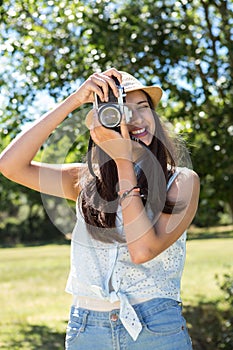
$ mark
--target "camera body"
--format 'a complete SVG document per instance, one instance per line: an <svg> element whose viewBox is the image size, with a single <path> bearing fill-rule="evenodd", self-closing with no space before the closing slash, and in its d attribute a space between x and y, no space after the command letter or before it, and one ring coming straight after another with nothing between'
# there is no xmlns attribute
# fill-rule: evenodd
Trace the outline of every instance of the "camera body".
<svg viewBox="0 0 233 350"><path fill-rule="evenodd" d="M125 123L128 123L132 117L132 111L124 105L126 101L126 94L123 86L121 86L117 78L113 77L112 78L115 82L118 89L119 94L118 99L114 94L111 88L109 86L109 98L108 102L101 102L97 94L95 94L94 99L94 107L97 112L99 121L102 126L119 131L120 124L124 115Z"/></svg>

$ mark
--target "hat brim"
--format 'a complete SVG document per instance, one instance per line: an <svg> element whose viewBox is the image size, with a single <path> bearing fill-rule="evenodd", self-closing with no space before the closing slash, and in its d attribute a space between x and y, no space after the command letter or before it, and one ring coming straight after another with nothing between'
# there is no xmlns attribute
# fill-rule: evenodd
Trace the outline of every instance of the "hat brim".
<svg viewBox="0 0 233 350"><path fill-rule="evenodd" d="M158 86L141 86L143 87L131 88L125 89L126 95L129 92L131 92L139 90L145 91L151 98L154 106L154 108L156 108L161 98L163 93L162 89Z"/></svg>

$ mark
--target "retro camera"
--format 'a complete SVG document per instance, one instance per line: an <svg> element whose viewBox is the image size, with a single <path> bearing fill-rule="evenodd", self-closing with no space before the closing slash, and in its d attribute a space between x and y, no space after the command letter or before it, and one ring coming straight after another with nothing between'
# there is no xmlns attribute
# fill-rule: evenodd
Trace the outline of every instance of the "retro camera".
<svg viewBox="0 0 233 350"><path fill-rule="evenodd" d="M111 77L115 82L118 89L119 94L118 99L114 94L111 88L109 86L109 98L108 102L103 103L99 98L97 94L95 94L95 100L94 105L97 111L99 121L101 125L107 128L114 129L119 131L119 127L121 122L124 114L126 123L130 123L129 122L132 116L132 111L124 105L126 101L126 94L123 85L122 87L116 77Z"/></svg>

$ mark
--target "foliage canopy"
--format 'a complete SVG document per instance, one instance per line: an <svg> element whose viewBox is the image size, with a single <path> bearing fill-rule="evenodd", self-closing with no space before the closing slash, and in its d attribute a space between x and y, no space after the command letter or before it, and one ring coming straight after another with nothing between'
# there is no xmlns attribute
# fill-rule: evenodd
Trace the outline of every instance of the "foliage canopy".
<svg viewBox="0 0 233 350"><path fill-rule="evenodd" d="M161 84L166 94L158 111L171 121L177 131L185 137L190 149L194 168L200 176L202 186L200 206L196 221L199 225L215 224L223 217L221 212L233 212L232 179L233 168L232 149L233 123L233 31L233 0L192 0L128 0L124 1L92 0L37 0L6 0L0 5L1 27L0 46L1 50L0 83L0 126L2 146L15 136L26 122L33 120L72 91L94 71L101 70L114 66L119 69L128 71L147 84ZM77 153L84 152L85 147L81 146Z"/></svg>

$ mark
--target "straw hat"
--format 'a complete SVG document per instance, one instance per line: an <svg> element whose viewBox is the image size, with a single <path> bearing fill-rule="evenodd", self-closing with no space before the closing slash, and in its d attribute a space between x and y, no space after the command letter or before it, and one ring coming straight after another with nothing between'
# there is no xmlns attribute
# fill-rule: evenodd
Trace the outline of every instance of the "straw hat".
<svg viewBox="0 0 233 350"><path fill-rule="evenodd" d="M122 75L122 84L121 84L124 88L126 93L138 90L142 90L146 92L151 98L154 106L155 108L158 104L162 96L162 89L158 86L145 86L137 79L130 74L126 72L120 71L120 72Z"/></svg>
<svg viewBox="0 0 233 350"><path fill-rule="evenodd" d="M126 93L138 90L142 90L145 91L151 98L155 109L158 104L161 98L163 93L162 89L158 86L145 86L137 79L130 74L126 72L122 71L119 72L122 74L122 81L121 86L123 86ZM93 112L93 108L87 115L86 120L86 124L89 128L92 120Z"/></svg>

